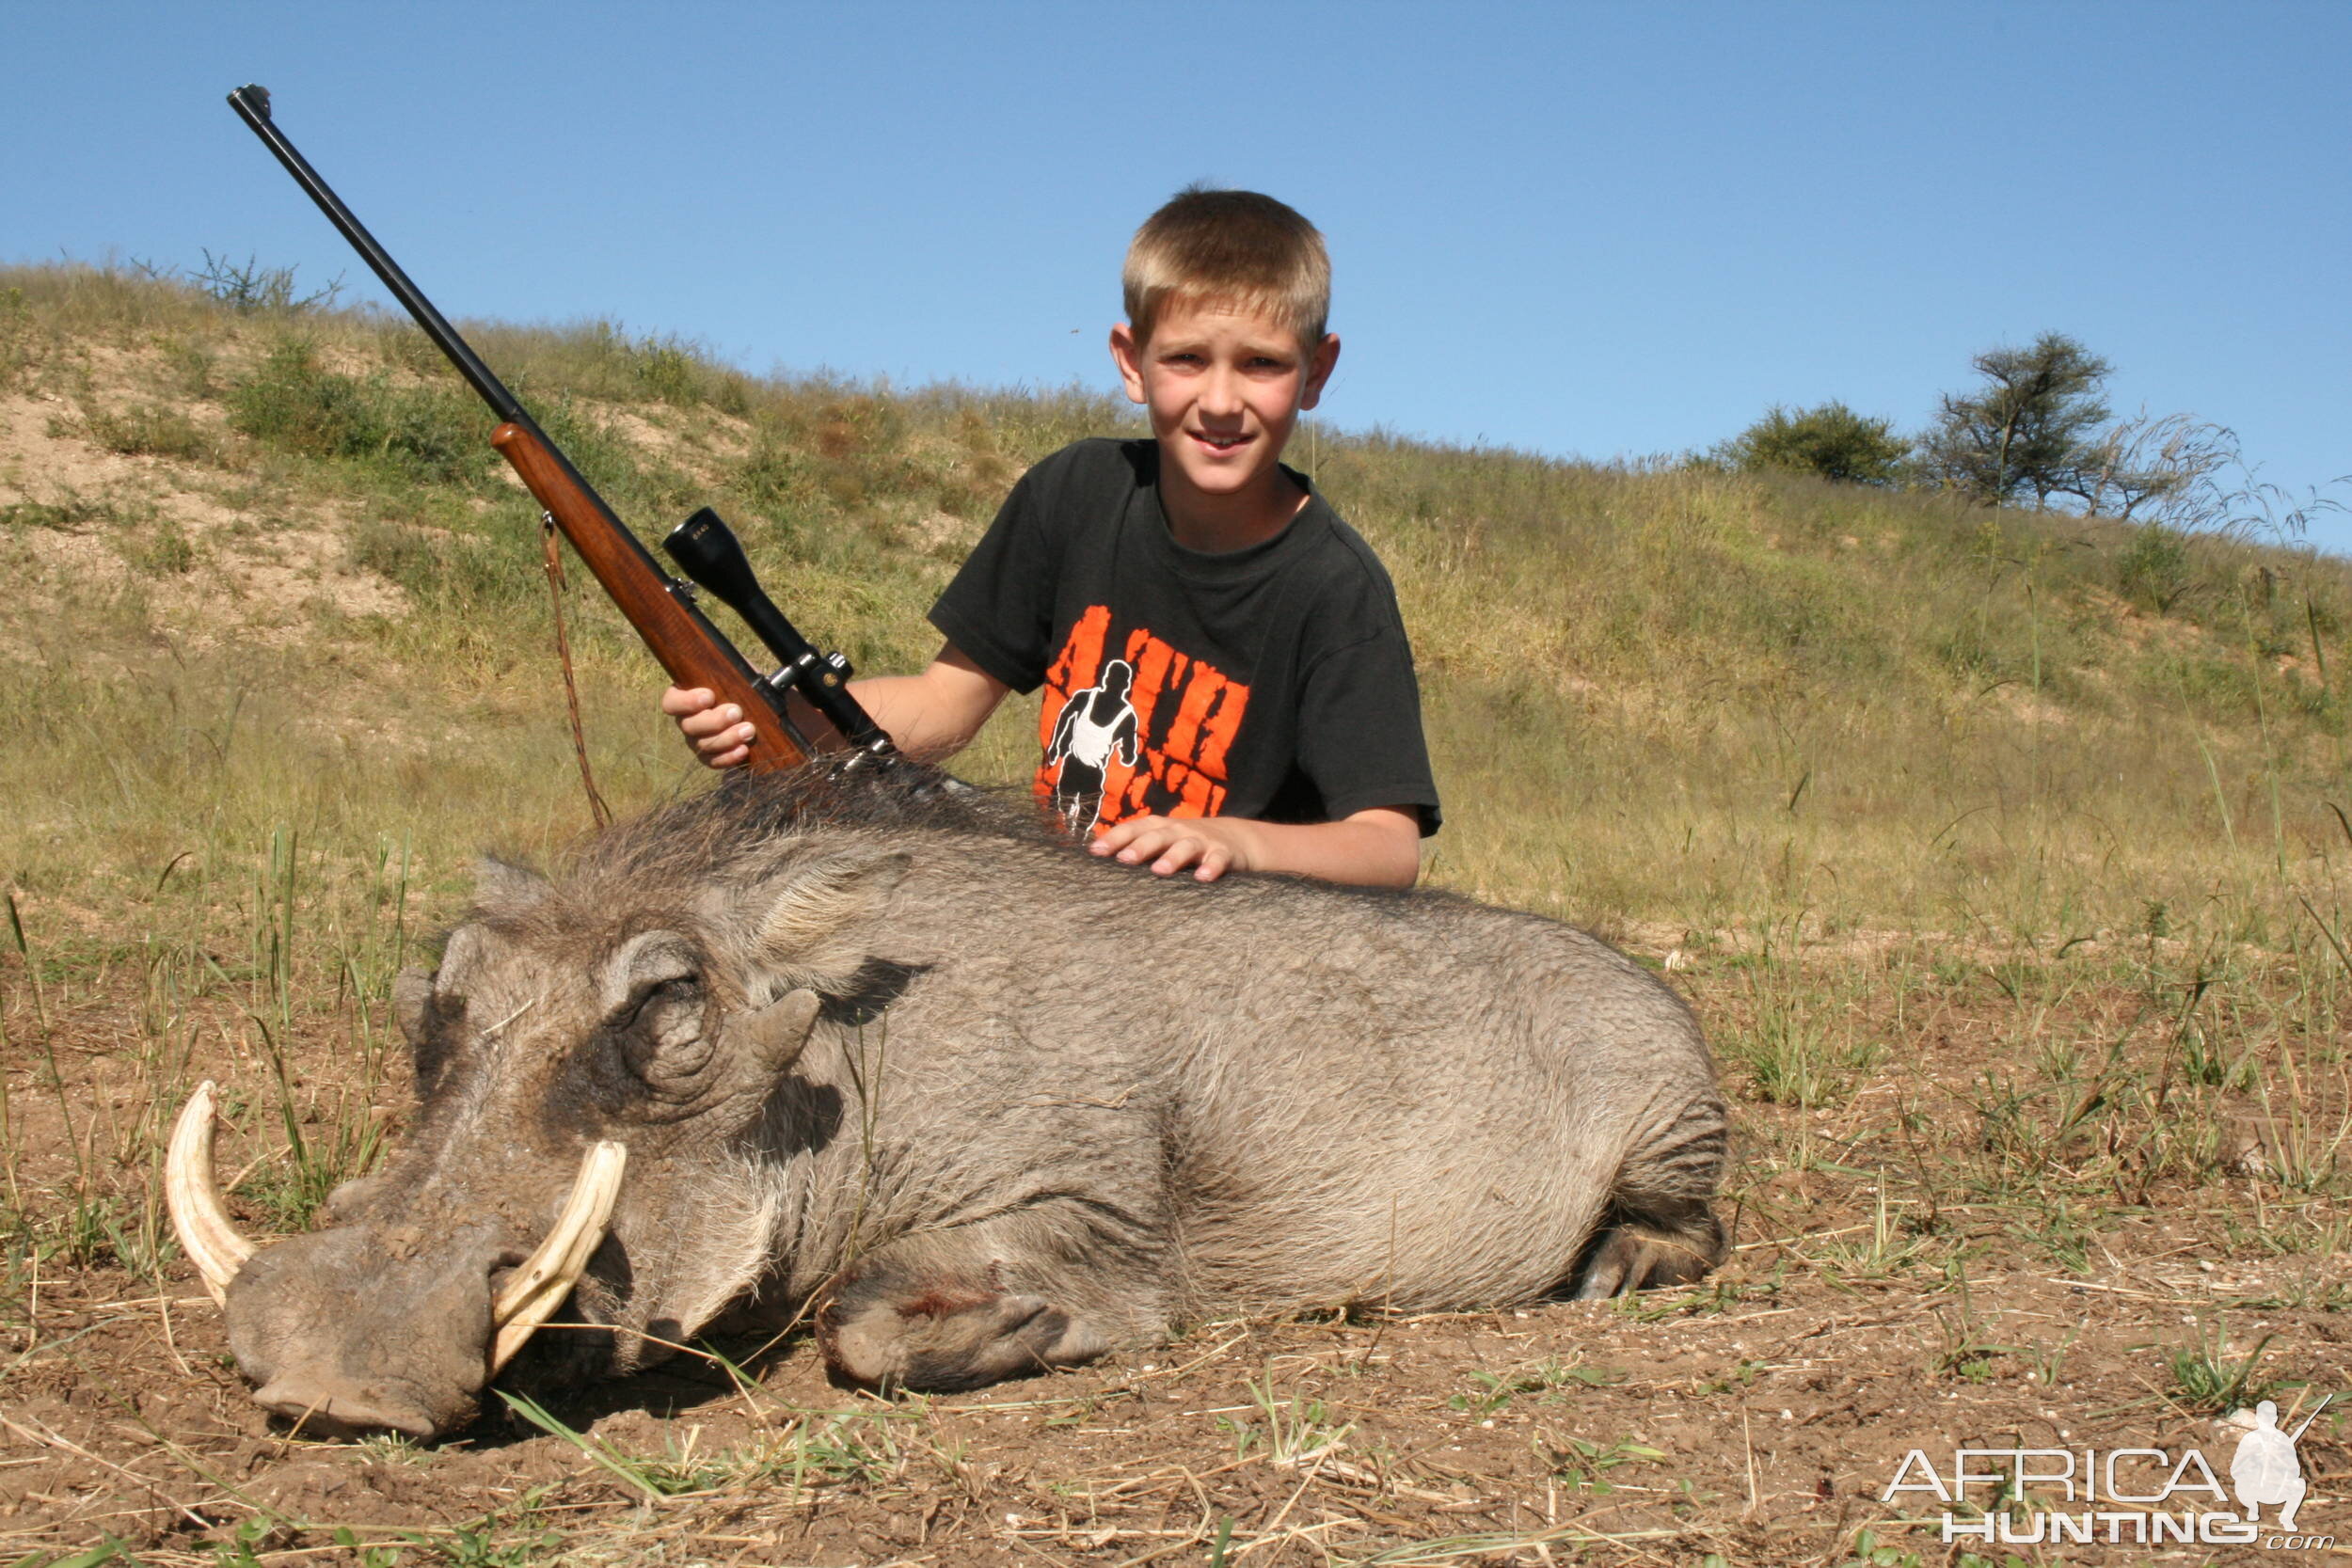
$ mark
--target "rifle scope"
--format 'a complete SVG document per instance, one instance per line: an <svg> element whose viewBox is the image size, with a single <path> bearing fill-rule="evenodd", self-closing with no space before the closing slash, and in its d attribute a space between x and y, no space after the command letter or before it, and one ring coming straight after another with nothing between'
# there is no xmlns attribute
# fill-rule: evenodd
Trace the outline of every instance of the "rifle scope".
<svg viewBox="0 0 2352 1568"><path fill-rule="evenodd" d="M713 509L704 506L664 538L661 548L691 580L729 606L782 663L765 683L779 692L798 692L858 747L866 747L882 733L843 687L854 672L842 654L821 654L796 628L763 590L736 535Z"/></svg>

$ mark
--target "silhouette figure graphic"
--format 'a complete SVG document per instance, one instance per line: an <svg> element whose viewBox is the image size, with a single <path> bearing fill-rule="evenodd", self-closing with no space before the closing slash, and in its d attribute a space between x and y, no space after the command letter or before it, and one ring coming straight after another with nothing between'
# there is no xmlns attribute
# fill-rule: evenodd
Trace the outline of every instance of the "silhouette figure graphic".
<svg viewBox="0 0 2352 1568"><path fill-rule="evenodd" d="M2330 1395L2291 1433L2279 1430L2276 1402L2265 1399L2255 1408L2256 1425L2240 1439L2231 1464L2232 1484L2248 1521L2258 1520L2263 1505L2279 1505L2278 1527L2291 1532L2295 1528L2295 1516L2307 1490L2296 1451L2296 1443L2334 1396Z"/></svg>
<svg viewBox="0 0 2352 1568"><path fill-rule="evenodd" d="M1113 659L1103 668L1100 684L1073 693L1060 713L1045 757L1057 768L1054 802L1067 828L1083 838L1099 820L1105 772L1113 757L1131 768L1138 756L1139 722L1130 699L1134 672L1127 660Z"/></svg>

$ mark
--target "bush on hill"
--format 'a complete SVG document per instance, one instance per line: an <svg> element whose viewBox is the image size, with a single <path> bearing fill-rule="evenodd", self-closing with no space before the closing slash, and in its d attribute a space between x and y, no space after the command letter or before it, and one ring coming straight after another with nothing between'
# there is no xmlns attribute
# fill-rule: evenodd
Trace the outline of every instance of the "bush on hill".
<svg viewBox="0 0 2352 1568"><path fill-rule="evenodd" d="M1891 420L1860 415L1836 400L1813 408L1792 411L1775 404L1765 416L1720 450L1720 458L1735 468L1750 472L1778 470L1811 474L1831 481L1888 486L1900 481L1911 442L1894 434Z"/></svg>

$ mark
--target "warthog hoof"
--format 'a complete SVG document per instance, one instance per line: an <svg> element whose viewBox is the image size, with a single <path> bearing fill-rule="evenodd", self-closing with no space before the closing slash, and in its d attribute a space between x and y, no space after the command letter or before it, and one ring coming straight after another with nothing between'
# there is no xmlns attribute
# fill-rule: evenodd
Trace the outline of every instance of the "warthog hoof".
<svg viewBox="0 0 2352 1568"><path fill-rule="evenodd" d="M844 1381L884 1389L955 1391L1090 1360L1109 1348L1109 1342L1041 1296L962 1281L913 1279L883 1264L859 1270L837 1282L817 1317L818 1338L830 1370Z"/></svg>

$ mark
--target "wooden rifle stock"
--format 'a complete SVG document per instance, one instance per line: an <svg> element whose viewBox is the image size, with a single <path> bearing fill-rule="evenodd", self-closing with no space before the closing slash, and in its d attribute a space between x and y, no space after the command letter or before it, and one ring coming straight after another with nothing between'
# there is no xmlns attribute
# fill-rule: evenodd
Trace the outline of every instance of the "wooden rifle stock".
<svg viewBox="0 0 2352 1568"><path fill-rule="evenodd" d="M795 767L807 760L812 748L787 718L777 696L656 563L634 538L541 434L516 421L500 425L490 439L677 686L710 689L718 703L737 705L756 734L746 767L762 771Z"/></svg>

